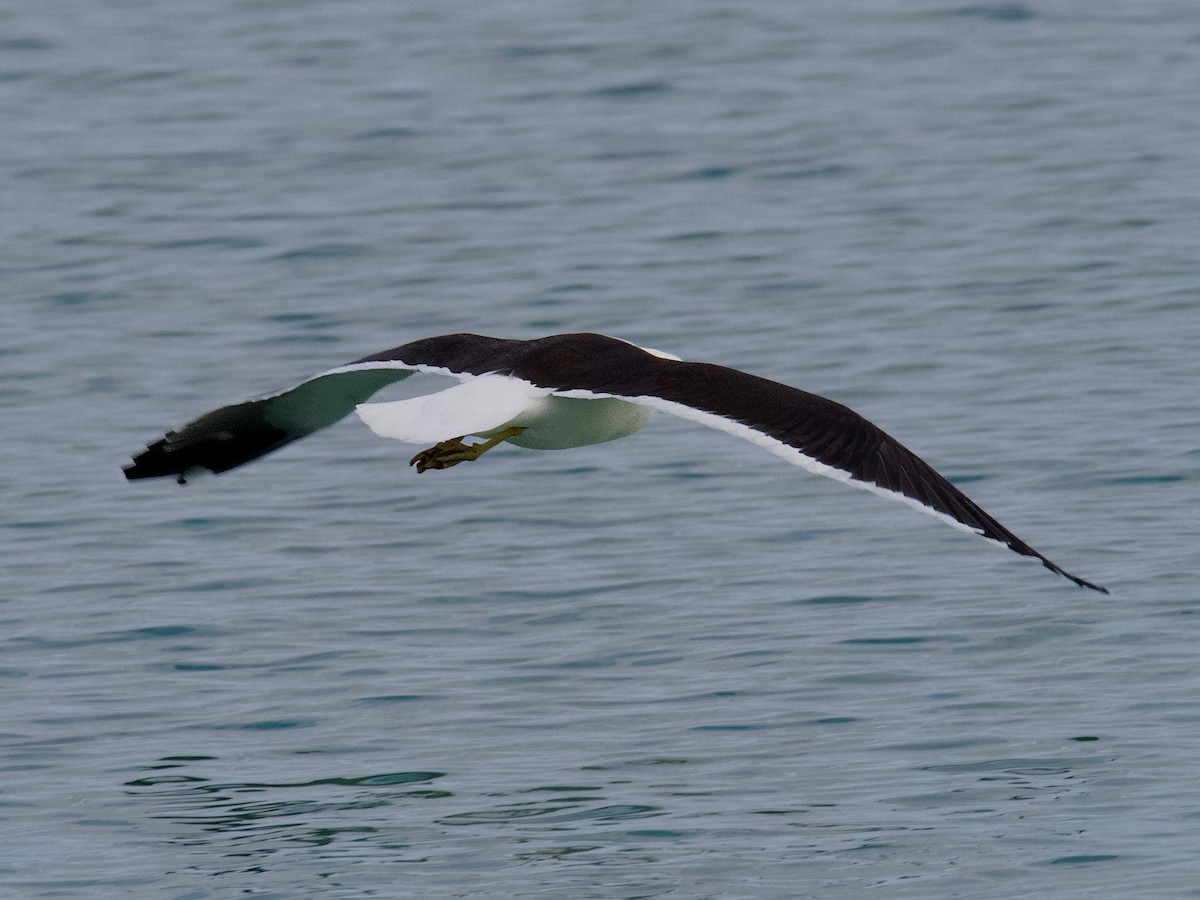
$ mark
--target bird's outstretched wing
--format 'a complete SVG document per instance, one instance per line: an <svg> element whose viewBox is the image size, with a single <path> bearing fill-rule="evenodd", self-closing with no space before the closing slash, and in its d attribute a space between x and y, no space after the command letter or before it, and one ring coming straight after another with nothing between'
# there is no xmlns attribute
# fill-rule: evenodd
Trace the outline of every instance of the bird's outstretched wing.
<svg viewBox="0 0 1200 900"><path fill-rule="evenodd" d="M1045 567L1083 587L1107 593L1107 589L1067 572L1019 538L916 455L873 423L842 404L789 386L718 365L647 358L639 361L639 372L608 385L606 390L596 394L584 388L555 392L562 396L616 396L739 436L804 469L903 502L959 528L1003 544L1019 554L1039 559Z"/></svg>
<svg viewBox="0 0 1200 900"><path fill-rule="evenodd" d="M258 458L336 422L351 412L357 404L385 386L410 376L414 370L406 368L380 368L358 369L343 367L317 376L287 390L215 409L166 434L133 457L133 462L123 470L129 480L175 475L180 483L185 483L189 474L199 470L221 473Z"/></svg>
<svg viewBox="0 0 1200 900"><path fill-rule="evenodd" d="M215 473L228 471L339 421L379 390L421 371L463 378L488 371L527 342L460 334L420 340L369 356L312 377L291 388L215 409L164 436L133 457L133 462L123 470L129 480L170 476L185 484L189 472L205 470Z"/></svg>

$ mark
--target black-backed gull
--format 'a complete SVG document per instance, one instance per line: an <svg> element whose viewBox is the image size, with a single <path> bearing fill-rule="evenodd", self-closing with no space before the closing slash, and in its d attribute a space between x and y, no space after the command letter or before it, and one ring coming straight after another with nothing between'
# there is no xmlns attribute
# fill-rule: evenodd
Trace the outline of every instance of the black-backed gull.
<svg viewBox="0 0 1200 900"><path fill-rule="evenodd" d="M599 334L561 334L533 340L510 340L470 334L452 334L415 341L321 373L291 388L213 410L149 445L123 470L128 480L174 475L181 484L198 472L223 473L334 423L354 411L376 434L405 442L434 445L411 458L419 473L473 460L502 442L533 449L558 449L598 443L627 436L639 430L655 409L736 435L812 472L904 502L961 529L1002 544L1082 586L1107 593L1106 589L1067 572L1017 537L903 445L844 405L782 384L719 365L690 361ZM438 393L392 402L364 403L376 391L417 372L453 376L461 383ZM466 435L484 439L478 444L464 444Z"/></svg>

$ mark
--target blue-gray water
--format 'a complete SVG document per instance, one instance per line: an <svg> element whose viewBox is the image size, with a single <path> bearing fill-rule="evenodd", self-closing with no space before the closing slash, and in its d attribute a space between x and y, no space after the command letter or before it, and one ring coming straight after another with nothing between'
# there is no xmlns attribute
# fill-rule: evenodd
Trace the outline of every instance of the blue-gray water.
<svg viewBox="0 0 1200 900"><path fill-rule="evenodd" d="M0 11L0 488L0 895L16 897L998 897L1199 896L1200 775L1197 388L1200 383L1200 25L1193 2L765 2L168 2L65 0ZM661 419L630 440L555 454L500 448L477 463L418 477L404 462L413 451L348 422L238 472L190 485L123 482L118 467L150 438L209 408L418 337L460 329L518 337L587 329L773 377L850 403L926 457L1005 523L1065 568L1113 588L1107 599L899 505L810 476L723 434Z"/></svg>

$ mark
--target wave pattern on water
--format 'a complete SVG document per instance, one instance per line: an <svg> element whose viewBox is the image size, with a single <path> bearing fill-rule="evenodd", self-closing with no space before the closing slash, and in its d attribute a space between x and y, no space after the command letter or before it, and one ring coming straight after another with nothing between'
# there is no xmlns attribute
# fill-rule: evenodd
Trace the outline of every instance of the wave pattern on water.
<svg viewBox="0 0 1200 900"><path fill-rule="evenodd" d="M8 4L0 37L2 327L0 563L4 888L19 897L173 896L734 897L1193 895L1200 777L1195 758L1199 354L1195 190L1200 154L1194 3L1176 0L1133 7L1083 3L625 4L244 2L100 4ZM518 337L591 329L778 379L855 406L922 455L1034 546L1115 590L1102 602L917 515L810 477L723 434L658 420L631 440L552 455L499 447L480 463L416 477L404 449L347 422L235 473L192 485L126 485L119 470L130 450L197 414L415 337L464 330Z"/></svg>

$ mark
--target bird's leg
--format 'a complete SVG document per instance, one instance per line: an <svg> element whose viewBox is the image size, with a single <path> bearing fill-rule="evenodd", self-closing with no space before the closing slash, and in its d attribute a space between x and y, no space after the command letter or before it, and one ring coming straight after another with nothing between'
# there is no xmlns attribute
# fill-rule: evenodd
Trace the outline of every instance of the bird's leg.
<svg viewBox="0 0 1200 900"><path fill-rule="evenodd" d="M481 443L470 445L463 443L463 437L454 438L437 444L433 447L416 454L408 464L416 466L419 474L429 469L442 469L451 467L461 462L474 460L490 449L505 441L522 433L525 427L510 427Z"/></svg>

